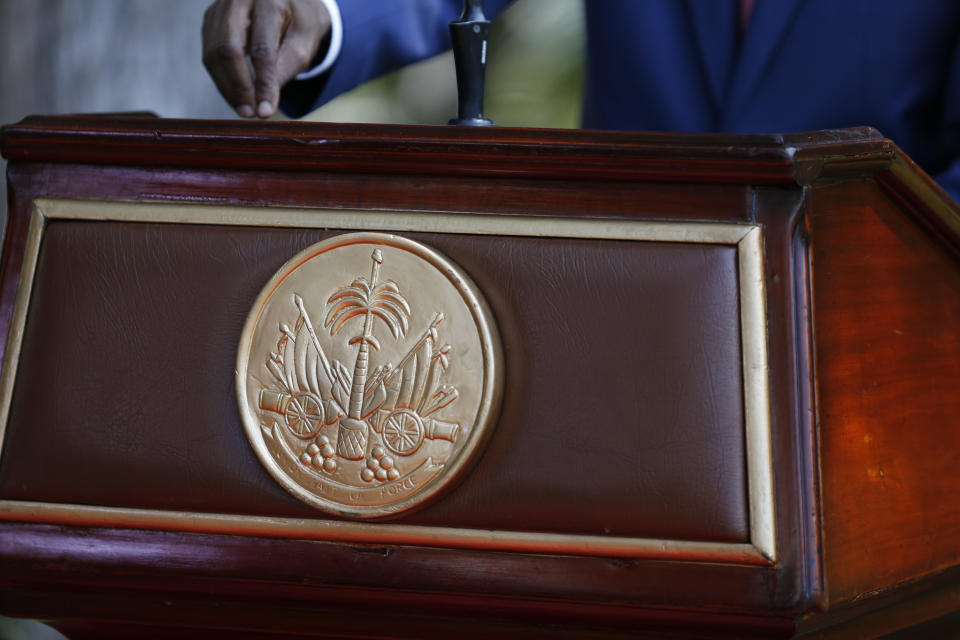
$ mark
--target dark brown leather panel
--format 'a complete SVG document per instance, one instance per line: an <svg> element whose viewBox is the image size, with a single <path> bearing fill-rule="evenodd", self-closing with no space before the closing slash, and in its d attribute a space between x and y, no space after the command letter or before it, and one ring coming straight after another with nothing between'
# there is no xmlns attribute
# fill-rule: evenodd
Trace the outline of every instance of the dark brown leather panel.
<svg viewBox="0 0 960 640"><path fill-rule="evenodd" d="M599 534L744 541L747 530L736 254L731 247L700 245L423 234L408 234L446 253L469 273L486 294L499 322L507 361L506 393L500 422L483 458L458 488L427 509L401 518L408 523ZM289 256L331 232L225 227L60 221L49 224L44 240L0 471L0 495L7 498L168 509L292 516L320 516L288 495L262 470L247 442L236 410L233 373L237 341L249 306L267 279Z"/></svg>

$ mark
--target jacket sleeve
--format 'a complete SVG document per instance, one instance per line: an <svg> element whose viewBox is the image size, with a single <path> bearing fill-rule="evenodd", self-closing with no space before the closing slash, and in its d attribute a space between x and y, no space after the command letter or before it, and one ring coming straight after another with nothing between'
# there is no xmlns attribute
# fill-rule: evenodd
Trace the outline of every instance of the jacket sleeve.
<svg viewBox="0 0 960 640"><path fill-rule="evenodd" d="M948 168L933 175L934 180L957 202L960 202L960 158L955 158Z"/></svg>
<svg viewBox="0 0 960 640"><path fill-rule="evenodd" d="M944 71L944 82L939 129L933 137L939 147L939 166L931 172L934 179L955 201L960 202L960 33L954 45L952 58Z"/></svg>
<svg viewBox="0 0 960 640"><path fill-rule="evenodd" d="M316 78L288 83L281 92L280 108L290 117L301 117L343 93L363 83L412 63L443 52L451 46L448 24L459 17L463 7L463 0L338 0L343 24L343 43L339 57L329 72ZM485 14L491 19L504 9L510 0L486 0Z"/></svg>

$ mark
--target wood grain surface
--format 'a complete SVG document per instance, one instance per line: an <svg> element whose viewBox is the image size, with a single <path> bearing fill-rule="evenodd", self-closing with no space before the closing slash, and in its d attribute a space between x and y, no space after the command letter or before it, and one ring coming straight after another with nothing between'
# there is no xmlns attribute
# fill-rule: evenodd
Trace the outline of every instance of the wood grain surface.
<svg viewBox="0 0 960 640"><path fill-rule="evenodd" d="M960 266L947 248L909 218L874 184L868 182L816 188L811 195L814 297L826 578L830 601L842 601L957 564L960 539L960 391Z"/></svg>

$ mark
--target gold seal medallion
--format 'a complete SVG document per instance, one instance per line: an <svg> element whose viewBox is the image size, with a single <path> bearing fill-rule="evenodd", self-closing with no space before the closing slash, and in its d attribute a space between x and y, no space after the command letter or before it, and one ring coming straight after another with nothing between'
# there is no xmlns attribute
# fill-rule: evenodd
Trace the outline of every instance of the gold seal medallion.
<svg viewBox="0 0 960 640"><path fill-rule="evenodd" d="M289 260L264 287L247 318L238 350L237 387L240 412L249 440L264 467L285 489L306 503L336 515L357 518L387 517L427 503L464 474L479 455L494 425L502 390L501 348L494 320L479 290L461 269L435 250L402 237L374 232L339 235L314 245Z"/></svg>

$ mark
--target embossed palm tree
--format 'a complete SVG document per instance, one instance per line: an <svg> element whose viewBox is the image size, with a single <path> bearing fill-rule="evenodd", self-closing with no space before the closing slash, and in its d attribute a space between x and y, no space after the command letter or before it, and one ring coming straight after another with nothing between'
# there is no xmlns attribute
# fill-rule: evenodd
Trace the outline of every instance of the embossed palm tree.
<svg viewBox="0 0 960 640"><path fill-rule="evenodd" d="M411 310L395 281L389 280L378 284L377 280L383 259L381 249L375 249L371 256L373 263L369 280L363 277L356 278L351 284L336 291L327 301L328 309L324 324L333 337L350 319L360 317L364 319L361 334L350 340L349 344L360 344L352 377L347 417L340 420L337 449L340 454L349 459L360 459L364 456L367 438L367 427L361 420L368 371L370 347L379 350L381 346L373 334L375 320L379 319L387 326L394 338L398 338L406 333Z"/></svg>

